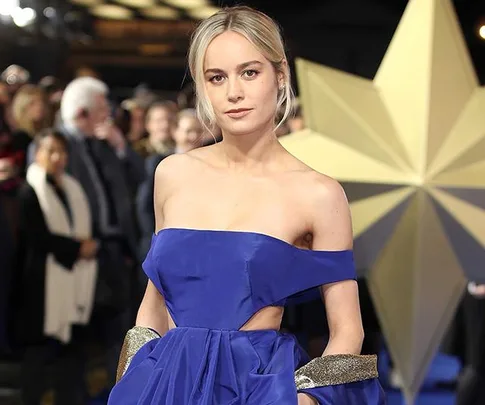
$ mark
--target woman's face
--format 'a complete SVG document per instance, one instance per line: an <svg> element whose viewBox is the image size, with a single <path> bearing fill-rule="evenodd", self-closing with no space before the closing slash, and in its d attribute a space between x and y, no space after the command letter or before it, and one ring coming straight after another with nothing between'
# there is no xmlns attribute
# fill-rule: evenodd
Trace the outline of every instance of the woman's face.
<svg viewBox="0 0 485 405"><path fill-rule="evenodd" d="M47 113L47 110L46 105L43 99L39 96L34 96L36 97L33 97L30 104L29 105L27 115L35 122L41 122L45 117Z"/></svg>
<svg viewBox="0 0 485 405"><path fill-rule="evenodd" d="M174 136L176 143L184 148L189 149L197 148L200 144L202 137L203 129L198 119L194 117L185 116L180 118L177 126L174 132Z"/></svg>
<svg viewBox="0 0 485 405"><path fill-rule="evenodd" d="M282 75L277 76L273 66L243 35L230 31L226 31L214 39L209 45L205 54L204 69L204 76L206 93L214 110L217 123L224 133L235 135L242 135L273 128L278 94L278 81L283 79Z"/></svg>
<svg viewBox="0 0 485 405"><path fill-rule="evenodd" d="M41 140L41 141L36 154L36 162L49 174L55 176L63 173L67 164L67 152L63 143L52 136L48 136Z"/></svg>
<svg viewBox="0 0 485 405"><path fill-rule="evenodd" d="M156 141L163 142L170 140L172 136L173 124L174 116L172 112L167 108L160 107L156 107L149 111L147 117L146 128L150 138Z"/></svg>

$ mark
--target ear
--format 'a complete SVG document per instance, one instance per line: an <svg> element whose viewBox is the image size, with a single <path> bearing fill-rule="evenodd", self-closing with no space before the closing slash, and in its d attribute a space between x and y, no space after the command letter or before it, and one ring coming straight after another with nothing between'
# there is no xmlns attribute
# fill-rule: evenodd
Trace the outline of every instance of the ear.
<svg viewBox="0 0 485 405"><path fill-rule="evenodd" d="M286 59L283 59L280 65L280 68L277 74L277 76L278 86L279 90L283 90L287 84L288 72L288 65Z"/></svg>
<svg viewBox="0 0 485 405"><path fill-rule="evenodd" d="M83 118L85 119L89 117L89 111L87 109L83 108L84 109L80 109L77 116L79 118Z"/></svg>

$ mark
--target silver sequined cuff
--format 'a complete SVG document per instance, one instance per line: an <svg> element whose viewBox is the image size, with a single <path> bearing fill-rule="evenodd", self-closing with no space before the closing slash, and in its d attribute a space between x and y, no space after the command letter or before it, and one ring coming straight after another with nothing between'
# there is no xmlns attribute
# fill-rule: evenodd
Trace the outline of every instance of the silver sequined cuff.
<svg viewBox="0 0 485 405"><path fill-rule="evenodd" d="M377 356L373 355L362 355L343 354L339 355L331 355L319 357L312 360L304 366L295 371L295 381L297 390L307 389L325 386L343 384L370 379L378 377L377 364Z"/></svg>
<svg viewBox="0 0 485 405"><path fill-rule="evenodd" d="M128 368L134 355L138 352L140 348L150 341L160 337L160 335L150 328L135 326L127 332L121 351L120 357L117 370L116 383L120 380Z"/></svg>

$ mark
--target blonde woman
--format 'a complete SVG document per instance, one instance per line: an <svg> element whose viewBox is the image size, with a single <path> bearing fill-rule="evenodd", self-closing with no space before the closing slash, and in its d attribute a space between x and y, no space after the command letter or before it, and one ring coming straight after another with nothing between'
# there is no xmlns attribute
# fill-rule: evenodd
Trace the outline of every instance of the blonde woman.
<svg viewBox="0 0 485 405"><path fill-rule="evenodd" d="M281 122L276 122L276 112L283 106L285 120L291 112L293 95L290 85L290 73L277 24L264 14L248 7L225 8L201 23L194 33L189 52L190 70L196 85L199 117L208 129L215 124L222 130L222 141L187 153L169 156L159 164L155 178L155 206L156 228L144 265L149 281L134 327L127 334L119 368L120 379L110 394L109 405L270 405L338 404L343 405L380 405L386 402L377 377L375 356L360 356L363 335L352 249L352 230L348 204L343 190L335 180L314 171L287 152L279 142L275 133ZM279 332L284 306L289 302L313 297L320 292L324 296L331 336L322 356L310 361L291 335Z"/></svg>
<svg viewBox="0 0 485 405"><path fill-rule="evenodd" d="M13 134L13 146L15 150L22 153L24 157L20 170L25 176L27 154L28 148L35 134L49 126L49 113L47 100L44 92L41 87L30 84L26 84L17 91L12 101L12 114L15 125L15 130Z"/></svg>

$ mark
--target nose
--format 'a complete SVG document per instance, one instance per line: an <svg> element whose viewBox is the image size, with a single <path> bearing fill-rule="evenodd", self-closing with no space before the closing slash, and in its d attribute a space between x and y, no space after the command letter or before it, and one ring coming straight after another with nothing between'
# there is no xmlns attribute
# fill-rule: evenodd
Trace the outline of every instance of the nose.
<svg viewBox="0 0 485 405"><path fill-rule="evenodd" d="M240 82L237 78L236 78L231 80L231 79L228 80L227 93L227 98L229 102L235 103L243 99L244 98L244 94L242 86Z"/></svg>
<svg viewBox="0 0 485 405"><path fill-rule="evenodd" d="M188 138L189 142L193 143L197 141L199 137L199 133L196 131L190 131L188 134Z"/></svg>
<svg viewBox="0 0 485 405"><path fill-rule="evenodd" d="M55 163L59 162L61 159L61 154L59 153L53 153L51 156L51 161Z"/></svg>

